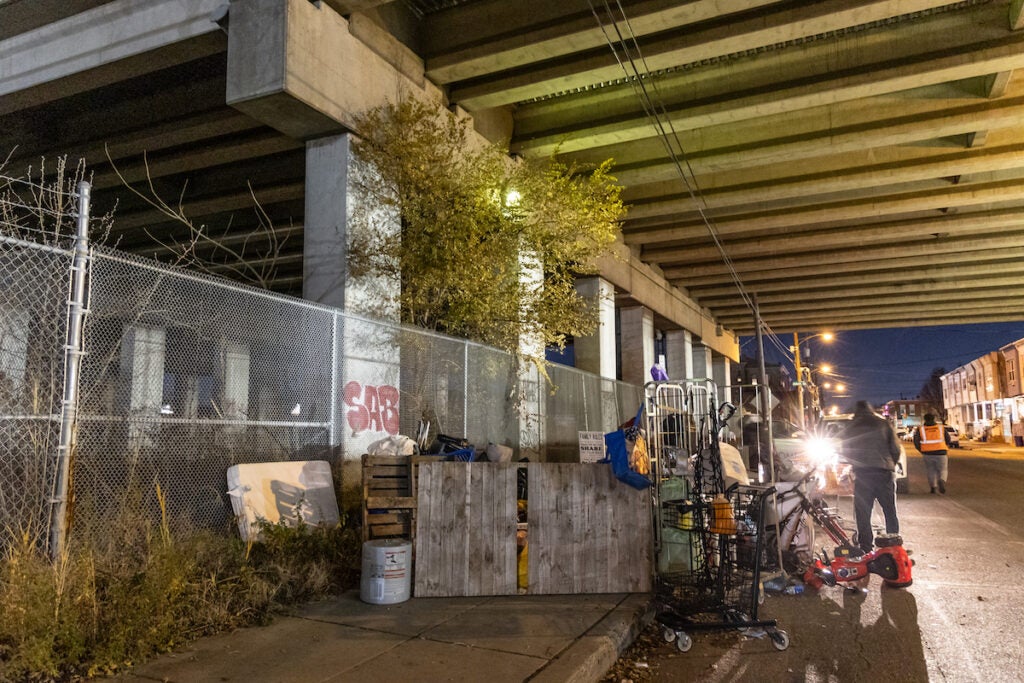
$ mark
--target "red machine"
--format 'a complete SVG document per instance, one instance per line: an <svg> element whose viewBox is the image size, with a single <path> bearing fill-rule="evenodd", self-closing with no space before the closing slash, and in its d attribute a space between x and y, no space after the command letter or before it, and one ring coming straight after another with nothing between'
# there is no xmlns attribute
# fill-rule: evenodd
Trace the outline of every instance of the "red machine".
<svg viewBox="0 0 1024 683"><path fill-rule="evenodd" d="M824 585L834 586L840 583L852 583L866 578L872 573L880 576L889 587L900 588L912 585L912 567L914 563L903 546L903 539L897 534L880 534L875 537L877 548L864 554L844 527L837 511L827 505L822 497L809 498L801 486L814 476L813 470L801 478L793 488L782 494L780 498L796 497L800 502L789 514L806 514L823 530L835 545L834 556L830 560L827 551L821 549L820 554L805 571L803 578L805 584L817 589ZM787 517L780 522L784 528L790 525Z"/></svg>
<svg viewBox="0 0 1024 683"><path fill-rule="evenodd" d="M841 582L854 582L868 577L871 573L879 575L888 586L898 588L909 587L912 583L912 571L913 561L905 550L900 535L879 535L876 539L878 547L867 553L862 553L850 544L839 545L835 550L834 556L830 562L826 551L821 551L822 558L816 558L814 565L806 569L803 582L816 588L822 585L834 586Z"/></svg>

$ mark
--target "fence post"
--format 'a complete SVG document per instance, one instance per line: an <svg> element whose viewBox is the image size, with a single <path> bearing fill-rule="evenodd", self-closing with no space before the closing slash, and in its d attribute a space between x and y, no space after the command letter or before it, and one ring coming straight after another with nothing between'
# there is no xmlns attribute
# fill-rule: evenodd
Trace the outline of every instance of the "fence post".
<svg viewBox="0 0 1024 683"><path fill-rule="evenodd" d="M339 391L338 382L340 365L342 361L339 357L339 329L341 325L341 314L338 310L332 314L332 349L331 354L332 362L330 396L329 448L332 453L341 452L338 441L339 427L337 398ZM343 452L340 457L343 458Z"/></svg>
<svg viewBox="0 0 1024 683"><path fill-rule="evenodd" d="M67 518L67 504L72 452L77 424L79 378L82 354L82 330L85 313L86 274L88 267L88 230L91 188L88 182L83 181L78 184L78 200L77 227L74 254L71 270L71 285L66 336L64 382L59 441L56 457L56 470L53 494L50 501L50 516L49 523L51 556L57 558L64 552Z"/></svg>

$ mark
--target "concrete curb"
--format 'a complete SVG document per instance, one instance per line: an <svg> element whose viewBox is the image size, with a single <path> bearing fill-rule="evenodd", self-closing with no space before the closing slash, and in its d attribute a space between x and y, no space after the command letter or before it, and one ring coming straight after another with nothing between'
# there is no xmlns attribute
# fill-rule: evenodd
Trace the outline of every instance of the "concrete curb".
<svg viewBox="0 0 1024 683"><path fill-rule="evenodd" d="M599 681L615 663L621 654L632 644L644 627L654 619L654 609L651 596L646 594L630 594L602 619L542 669L528 680L532 683L588 683Z"/></svg>

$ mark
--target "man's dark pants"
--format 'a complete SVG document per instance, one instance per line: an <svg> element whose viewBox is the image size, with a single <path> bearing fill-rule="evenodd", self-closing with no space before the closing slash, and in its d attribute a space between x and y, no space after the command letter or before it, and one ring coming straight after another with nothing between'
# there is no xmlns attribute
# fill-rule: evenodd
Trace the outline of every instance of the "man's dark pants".
<svg viewBox="0 0 1024 683"><path fill-rule="evenodd" d="M854 507L858 533L858 544L866 552L873 548L873 536L871 517L874 501L877 500L884 515L886 533L899 533L899 525L896 508L895 485L892 472L884 469L870 468L857 468L854 472L855 479L854 488Z"/></svg>

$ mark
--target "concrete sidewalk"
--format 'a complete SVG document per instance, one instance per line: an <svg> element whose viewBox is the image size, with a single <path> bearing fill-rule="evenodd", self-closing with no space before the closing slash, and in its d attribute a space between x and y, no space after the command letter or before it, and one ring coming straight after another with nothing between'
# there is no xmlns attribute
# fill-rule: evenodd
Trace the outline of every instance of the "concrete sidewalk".
<svg viewBox="0 0 1024 683"><path fill-rule="evenodd" d="M276 618L270 626L248 628L200 640L177 652L160 657L117 679L122 681L225 682L276 682L346 681L399 683L406 681L528 681L544 683L599 681L651 616L647 594L483 597L479 598L416 598L394 605L372 605L361 602L357 590L340 597L304 607L296 615Z"/></svg>

